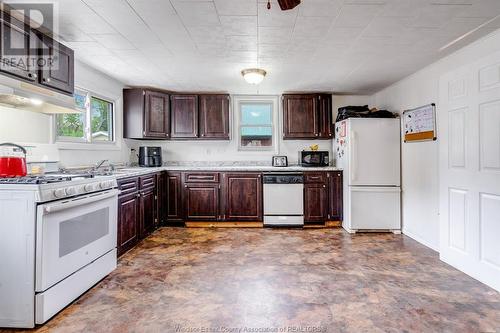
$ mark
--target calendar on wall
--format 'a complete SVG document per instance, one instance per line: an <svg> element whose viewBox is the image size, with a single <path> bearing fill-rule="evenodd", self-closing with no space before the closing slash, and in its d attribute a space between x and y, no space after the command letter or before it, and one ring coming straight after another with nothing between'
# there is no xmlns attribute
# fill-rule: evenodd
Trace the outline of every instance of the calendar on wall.
<svg viewBox="0 0 500 333"><path fill-rule="evenodd" d="M437 139L436 132L436 109L435 104L430 104L414 109L403 111L403 118L404 142L435 140Z"/></svg>

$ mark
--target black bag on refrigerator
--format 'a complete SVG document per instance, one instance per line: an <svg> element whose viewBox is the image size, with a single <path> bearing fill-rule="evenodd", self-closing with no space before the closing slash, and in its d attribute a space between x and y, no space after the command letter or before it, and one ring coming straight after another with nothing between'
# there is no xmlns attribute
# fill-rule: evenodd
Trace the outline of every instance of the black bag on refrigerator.
<svg viewBox="0 0 500 333"><path fill-rule="evenodd" d="M367 104L363 106L347 106L339 108L338 111L336 122L342 121L342 120L354 117L359 118L366 116L370 111L370 110Z"/></svg>

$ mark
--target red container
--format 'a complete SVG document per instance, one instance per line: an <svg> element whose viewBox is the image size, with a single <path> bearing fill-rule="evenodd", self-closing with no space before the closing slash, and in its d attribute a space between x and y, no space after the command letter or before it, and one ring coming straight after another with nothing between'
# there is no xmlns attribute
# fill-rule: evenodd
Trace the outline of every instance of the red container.
<svg viewBox="0 0 500 333"><path fill-rule="evenodd" d="M0 146L0 178L17 177L22 177L27 175L26 155L26 151L24 147L11 143L2 143Z"/></svg>

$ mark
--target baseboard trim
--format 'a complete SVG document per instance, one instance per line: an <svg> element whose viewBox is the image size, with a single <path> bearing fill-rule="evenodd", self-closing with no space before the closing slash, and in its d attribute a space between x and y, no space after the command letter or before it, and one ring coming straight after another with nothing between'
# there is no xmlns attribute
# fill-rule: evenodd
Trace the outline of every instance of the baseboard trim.
<svg viewBox="0 0 500 333"><path fill-rule="evenodd" d="M409 231L404 228L403 227L402 233L407 236L411 238L421 244L433 250L434 251L439 253L439 248L434 246L425 240L421 237L416 235Z"/></svg>
<svg viewBox="0 0 500 333"><path fill-rule="evenodd" d="M185 222L185 226L189 228L263 228L263 222L212 222L208 221L208 222L199 221L189 222Z"/></svg>

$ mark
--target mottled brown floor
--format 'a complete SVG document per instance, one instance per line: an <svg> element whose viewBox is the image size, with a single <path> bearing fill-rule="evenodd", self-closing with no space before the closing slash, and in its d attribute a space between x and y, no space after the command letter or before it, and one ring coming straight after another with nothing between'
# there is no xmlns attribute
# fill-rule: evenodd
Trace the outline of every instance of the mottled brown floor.
<svg viewBox="0 0 500 333"><path fill-rule="evenodd" d="M372 234L350 235L339 229L290 230L262 229L202 229L162 228L121 259L117 270L38 330L54 332L183 332L190 330L197 332L211 328L215 332L227 332L234 328L251 329L303 329L313 333L315 327L324 332L500 332L500 294L438 260L438 255L405 236L388 234Z"/></svg>

